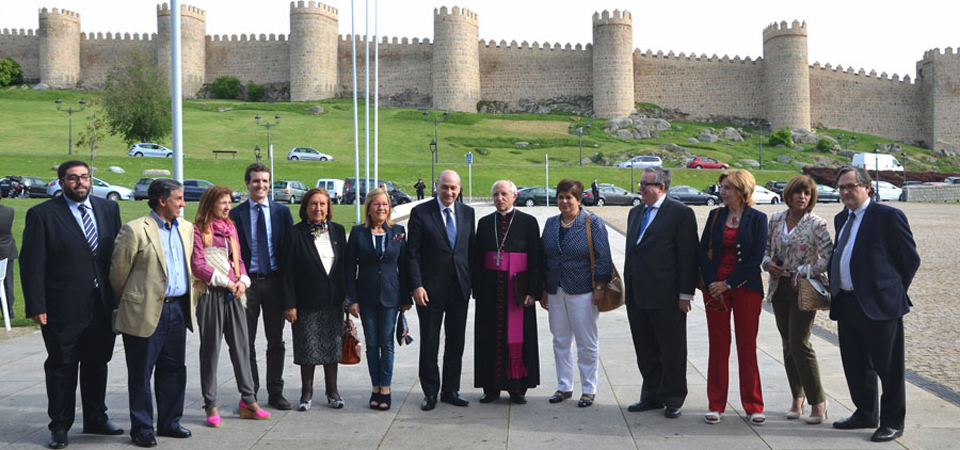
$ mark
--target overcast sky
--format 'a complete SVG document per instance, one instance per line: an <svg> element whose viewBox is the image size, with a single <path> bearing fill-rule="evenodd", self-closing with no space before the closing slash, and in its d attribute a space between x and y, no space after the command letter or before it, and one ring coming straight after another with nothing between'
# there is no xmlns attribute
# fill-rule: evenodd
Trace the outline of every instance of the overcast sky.
<svg viewBox="0 0 960 450"><path fill-rule="evenodd" d="M928 49L960 46L960 33L955 23L960 7L952 1L923 0L888 2L843 0L765 1L732 0L727 2L696 0L680 2L623 0L619 1L469 0L443 3L439 0L379 0L379 35L388 37L433 38L433 8L458 5L472 10L480 16L480 39L493 40L586 44L592 41L591 19L593 12L626 8L633 15L633 46L643 51L726 55L755 58L762 56L762 29L770 23L798 19L808 23L810 63L839 65L915 78L916 64ZM47 7L71 10L81 14L81 30L85 32L156 32L156 1L136 0L4 0L0 12L0 28L38 28L38 8ZM206 34L287 34L289 30L289 0L193 0L184 2L206 10ZM339 9L341 34L350 34L350 2L346 0L328 0L327 4ZM363 10L367 1L371 9L369 34L374 34L373 0L355 0L357 34L364 34Z"/></svg>

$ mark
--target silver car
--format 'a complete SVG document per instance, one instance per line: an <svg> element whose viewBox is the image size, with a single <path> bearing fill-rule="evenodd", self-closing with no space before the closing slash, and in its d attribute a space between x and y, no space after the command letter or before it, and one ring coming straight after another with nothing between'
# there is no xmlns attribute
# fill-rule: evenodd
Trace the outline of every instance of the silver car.
<svg viewBox="0 0 960 450"><path fill-rule="evenodd" d="M295 147L288 152L287 159L293 161L302 160L325 161L333 161L333 156L320 152L315 149L307 147Z"/></svg>
<svg viewBox="0 0 960 450"><path fill-rule="evenodd" d="M662 167L662 160L659 156L651 155L639 155L641 156L636 156L626 161L622 162L617 165L620 168L631 168L629 167L637 168L658 167Z"/></svg>
<svg viewBox="0 0 960 450"><path fill-rule="evenodd" d="M112 185L96 177L91 177L91 183L92 193L94 196L104 198L115 201L124 200L133 200L133 190L128 188L116 185ZM49 184L47 190L47 194L51 197L59 197L63 192L58 178Z"/></svg>
<svg viewBox="0 0 960 450"><path fill-rule="evenodd" d="M170 158L172 157L173 151L161 145L153 143L137 143L132 146L128 152L128 156L139 157L163 157Z"/></svg>
<svg viewBox="0 0 960 450"><path fill-rule="evenodd" d="M302 182L294 180L278 180L273 183L273 199L276 201L283 201L292 204L299 203L308 189Z"/></svg>

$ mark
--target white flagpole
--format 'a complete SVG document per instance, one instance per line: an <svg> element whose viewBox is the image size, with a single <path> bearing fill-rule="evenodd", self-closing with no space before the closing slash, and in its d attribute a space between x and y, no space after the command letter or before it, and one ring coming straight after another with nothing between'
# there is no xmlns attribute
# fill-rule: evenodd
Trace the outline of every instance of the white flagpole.
<svg viewBox="0 0 960 450"><path fill-rule="evenodd" d="M355 172L355 186L354 184L355 193L354 202L355 200L356 223L361 223L361 211L359 199L359 172L359 162L358 111L357 90L356 45L354 0L351 0L351 30L352 52L353 74L353 102L354 124Z"/></svg>
<svg viewBox="0 0 960 450"><path fill-rule="evenodd" d="M379 96L379 43L380 37L378 33L378 0L375 0L374 17L374 42L375 56L374 61L375 67L374 72L375 76L374 83L374 125L373 129L374 139L374 179L379 180L378 140L379 134L378 130Z"/></svg>
<svg viewBox="0 0 960 450"><path fill-rule="evenodd" d="M377 187L377 181L373 180L373 187L371 187L370 172L370 119L369 115L370 85L369 54L370 50L369 19L369 0L365 0L365 26L364 45L365 67L365 162L365 176L367 185L365 190L368 192Z"/></svg>
<svg viewBox="0 0 960 450"><path fill-rule="evenodd" d="M172 166L173 179L182 183L183 179L182 119L182 69L181 64L182 60L181 53L181 12L179 0L171 0L170 28L171 70L170 74L171 90L172 125L173 167Z"/></svg>

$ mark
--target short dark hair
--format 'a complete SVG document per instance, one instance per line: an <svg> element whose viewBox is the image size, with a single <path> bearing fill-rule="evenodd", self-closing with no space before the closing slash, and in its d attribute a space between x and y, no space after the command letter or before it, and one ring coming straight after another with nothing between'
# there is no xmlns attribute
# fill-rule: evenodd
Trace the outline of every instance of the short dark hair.
<svg viewBox="0 0 960 450"><path fill-rule="evenodd" d="M327 214L325 220L328 222L332 220L332 204L329 192L323 188L312 188L306 192L301 200L299 211L299 216L302 221L308 221L307 209L308 205L312 200L312 197L316 195L324 195L327 200Z"/></svg>
<svg viewBox="0 0 960 450"><path fill-rule="evenodd" d="M563 192L567 192L575 197L578 202L582 202L582 197L584 186L581 181L574 179L563 179L556 185L556 192L557 198Z"/></svg>
<svg viewBox="0 0 960 450"><path fill-rule="evenodd" d="M872 180L868 171L864 167L844 166L837 171L836 181L838 184L837 188L839 189L839 178L848 172L854 172L856 177L857 183L865 187L870 191L872 190L873 186Z"/></svg>
<svg viewBox="0 0 960 450"><path fill-rule="evenodd" d="M672 181L672 175L670 170L657 166L644 168L644 172L650 172L655 174L655 183L661 183L664 185L664 189L669 189Z"/></svg>
<svg viewBox="0 0 960 450"><path fill-rule="evenodd" d="M246 167L244 178L245 184L250 183L251 177L251 173L256 172L265 172L269 173L270 171L269 167L261 163L253 163Z"/></svg>
<svg viewBox="0 0 960 450"><path fill-rule="evenodd" d="M82 166L87 168L88 174L90 171L90 166L85 162L77 160L71 160L63 163L59 165L57 171L58 179L62 179L66 176L66 172L73 167Z"/></svg>
<svg viewBox="0 0 960 450"><path fill-rule="evenodd" d="M167 178L158 178L153 180L148 188L148 205L151 209L155 209L159 204L159 199L167 200L173 191L174 191L183 189L183 185L179 182L175 180Z"/></svg>

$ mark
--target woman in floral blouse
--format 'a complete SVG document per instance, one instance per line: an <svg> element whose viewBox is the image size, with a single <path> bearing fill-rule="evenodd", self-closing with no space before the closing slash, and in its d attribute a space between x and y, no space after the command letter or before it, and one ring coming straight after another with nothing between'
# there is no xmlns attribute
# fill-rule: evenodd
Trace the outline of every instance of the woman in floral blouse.
<svg viewBox="0 0 960 450"><path fill-rule="evenodd" d="M768 225L768 239L762 267L770 273L768 295L768 300L772 302L778 327L782 340L785 368L793 399L793 403L787 415L787 419L798 419L803 415L804 401L808 399L813 407L806 423L818 424L827 418L828 406L820 378L816 354L809 340L816 312L799 310L798 293L799 277L806 274L808 266L812 277L823 277L828 268L832 250L832 246L826 220L812 213L817 201L816 183L809 176L797 176L789 181L783 192L783 200L789 209L772 215Z"/></svg>

